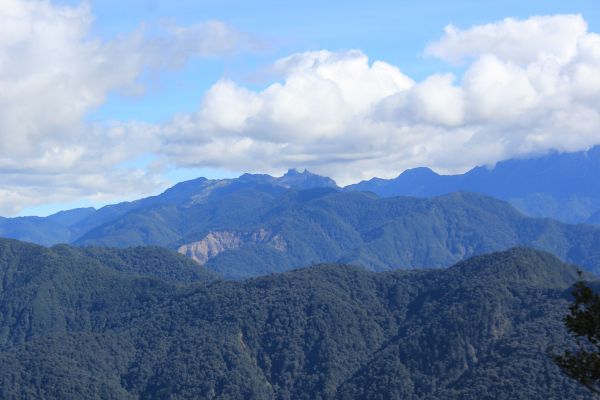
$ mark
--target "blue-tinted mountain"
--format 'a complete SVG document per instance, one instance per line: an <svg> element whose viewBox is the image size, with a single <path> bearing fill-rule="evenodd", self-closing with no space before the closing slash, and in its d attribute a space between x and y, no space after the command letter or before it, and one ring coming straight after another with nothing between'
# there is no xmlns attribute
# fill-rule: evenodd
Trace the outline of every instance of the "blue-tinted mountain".
<svg viewBox="0 0 600 400"><path fill-rule="evenodd" d="M568 153L553 153L536 158L502 161L493 168L478 167L462 175L440 175L427 168L418 168L405 171L397 178L388 180L378 178L345 187L344 191L370 191L384 197L403 196L431 197L458 191L465 191L483 194L505 200L527 215L539 217L548 217L570 223L600 224L600 146L584 152ZM223 195L236 191L261 186L263 191L267 188L273 192L319 188L339 189L333 180L306 171L302 172L292 169L280 178L262 174L245 174L235 179L211 180L200 178L180 183L158 195L130 202L125 202L104 207L98 210L88 208L64 211L46 218L32 217L0 218L0 236L24 240L46 245L75 242L92 230L115 221L130 212L157 206L183 206L216 201Z"/></svg>
<svg viewBox="0 0 600 400"><path fill-rule="evenodd" d="M487 195L508 201L514 206L530 216L547 217L571 223L592 222L600 220L598 217L590 218L594 213L600 211L600 145L586 151L570 153L552 153L538 157L526 159L516 159L499 162L493 168L477 167L462 175L440 175L427 168L418 168L405 171L396 178L387 180L376 178L346 187L346 190L370 191L385 197L405 195L423 197L430 197L458 191L468 191Z"/></svg>
<svg viewBox="0 0 600 400"><path fill-rule="evenodd" d="M130 247L135 246L158 246L176 250L224 276L237 279L293 269L307 264L336 262L357 264L375 271L449 266L470 256L522 245L549 251L567 261L579 264L591 271L600 271L600 241L598 228L563 224L552 220L527 217L503 201L474 193L455 193L433 197L429 187L443 192L443 185L434 182L446 179L424 168L405 172L400 182L409 187L424 183L416 194L423 197L379 197L371 192L343 191L327 178L292 170L280 178L247 174L235 179L211 180L201 178L177 184L160 195L104 207L99 210L74 210L45 218L17 218L0 221L5 235L45 244L62 241L82 246ZM489 174L486 169L476 169L474 173Z"/></svg>
<svg viewBox="0 0 600 400"><path fill-rule="evenodd" d="M0 218L0 237L12 238L44 245L49 245L74 242L87 232L102 225L115 220L132 211L159 206L182 206L205 203L216 201L223 195L251 187L259 186L266 190L274 192L280 192L291 189L308 189L318 187L338 188L336 184L332 179L313 174L305 170L301 172L291 168L287 173L280 177L273 177L269 175L245 174L236 179L211 180L204 178L200 178L179 183L168 189L161 194L129 202L124 202L103 207L97 210L93 208L84 208L62 211L47 217L34 217Z"/></svg>
<svg viewBox="0 0 600 400"><path fill-rule="evenodd" d="M47 217L34 217L0 218L0 237L8 237L45 245L50 245L58 243L67 243L71 242L77 238L81 231L74 227L83 220L96 212L94 208L82 208L62 211Z"/></svg>
<svg viewBox="0 0 600 400"><path fill-rule="evenodd" d="M305 170L301 172L295 169L291 169L281 177L276 179L277 184L287 188L304 189L308 189L325 187L332 188L338 188L336 182L330 178L317 175L311 173L305 169Z"/></svg>
<svg viewBox="0 0 600 400"><path fill-rule="evenodd" d="M241 182L249 183L268 184L286 188L303 189L309 189L321 187L338 188L336 182L330 178L314 174L305 169L303 172L296 169L289 169L282 177L275 177L265 174L243 174L237 179Z"/></svg>
<svg viewBox="0 0 600 400"><path fill-rule="evenodd" d="M592 399L591 393L562 374L547 355L552 348L563 349L574 345L564 328L562 318L568 311L568 288L577 280L577 269L548 254L521 248L470 259L445 270L374 272L342 265L323 265L241 282L223 281L178 285L152 277L134 276L68 252L55 252L31 245L0 241L0 273L3 277L0 301L0 397L4 399L40 398L53 399L105 398L326 399L545 399Z"/></svg>

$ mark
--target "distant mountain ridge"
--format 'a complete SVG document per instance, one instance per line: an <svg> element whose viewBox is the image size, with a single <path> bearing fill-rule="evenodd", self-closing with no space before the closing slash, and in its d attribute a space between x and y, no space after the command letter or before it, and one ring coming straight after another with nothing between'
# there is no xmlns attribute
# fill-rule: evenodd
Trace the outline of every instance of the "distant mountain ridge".
<svg viewBox="0 0 600 400"><path fill-rule="evenodd" d="M306 170L302 171L291 169L281 177L274 177L264 174L245 174L235 179L208 179L203 177L179 183L157 195L129 202L124 202L103 207L97 210L93 208L82 208L62 211L47 217L24 217L6 218L0 217L0 236L45 245L51 245L61 243L73 243L87 232L97 227L114 220L132 211L144 208L165 205L174 205L181 206L202 203L220 195L246 187L261 185L269 186L275 192L282 192L289 189L308 189L318 187L339 188L332 179L313 174Z"/></svg>
<svg viewBox="0 0 600 400"><path fill-rule="evenodd" d="M557 210L571 210L565 203L576 197L570 204L585 204L590 213L599 185L584 183L588 176L600 180L594 172L600 164L600 147L584 153L555 154L529 160L515 160L499 163L495 169L476 168L465 175L441 176L426 168L408 170L393 180L373 180L344 188L338 187L333 180L304 171L291 170L281 177L247 174L234 179L213 180L200 178L180 183L156 196L107 206L100 209L78 209L61 212L45 218L31 217L0 219L0 235L47 245L63 242L83 246L125 247L151 245L178 250L226 277L237 279L288 270L312 263L332 262L353 263L378 271L399 268L445 267L470 256L520 245L549 251L567 261L579 264L592 271L600 271L600 230L590 226L572 226L550 220L524 217L503 201L475 193L455 193L455 189L470 187L482 192L489 191L499 197L510 197L509 202L529 206L555 204ZM524 198L510 196L524 194L528 189L537 193ZM579 195L567 194L581 187ZM399 192L418 197L395 196ZM562 188L568 193L563 196L557 188ZM435 195L449 191L454 194Z"/></svg>
<svg viewBox="0 0 600 400"><path fill-rule="evenodd" d="M600 146L596 146L586 151L567 153L554 152L543 156L524 159L516 159L499 162L493 168L477 167L463 174L457 175L440 175L427 168L416 168L405 171L396 178L392 179L375 178L345 187L346 191L370 191L384 197L407 195L421 197L430 197L458 191L465 191L479 193L505 200L527 215L538 217L548 217L570 223L600 223L600 214L594 215L600 211Z"/></svg>
<svg viewBox="0 0 600 400"><path fill-rule="evenodd" d="M508 160L497 163L493 168L477 167L464 174L456 175L440 175L428 168L423 167L406 170L396 178L390 179L375 178L341 188L330 178L292 169L279 178L264 174L243 174L239 178L215 180L203 178L178 183L161 194L134 201L110 205L97 210L90 208L66 210L44 218L36 217L0 218L0 235L47 245L73 242L86 232L136 209L163 204L173 204L180 205L190 201L201 201L215 191L234 190L242 185L265 185L284 190L294 189L299 190L323 187L347 191L370 191L382 197L404 196L431 197L458 191L464 191L483 194L504 200L529 216L548 217L564 222L600 224L600 145L586 151L567 153L555 152L537 157Z"/></svg>

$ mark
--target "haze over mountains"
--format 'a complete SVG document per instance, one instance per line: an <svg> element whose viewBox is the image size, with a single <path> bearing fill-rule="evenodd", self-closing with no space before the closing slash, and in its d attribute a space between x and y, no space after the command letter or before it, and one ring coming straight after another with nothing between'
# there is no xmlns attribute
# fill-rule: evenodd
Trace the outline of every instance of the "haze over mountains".
<svg viewBox="0 0 600 400"><path fill-rule="evenodd" d="M600 10L595 1L440 2L206 1L0 0L0 341L0 400L186 400L593 400L600 391L600 169ZM67 210L70 204L103 206Z"/></svg>
<svg viewBox="0 0 600 400"><path fill-rule="evenodd" d="M600 200L600 177L593 172L600 167L600 146L586 152L549 155L535 159L506 161L491 169L479 167L463 175L440 176L427 169L409 170L392 180L372 180L340 189L332 179L290 169L283 177L246 174L234 179L212 180L201 178L177 184L160 195L94 209L79 209L61 212L45 218L33 217L0 219L0 235L41 244L72 243L77 245L119 247L150 245L163 246L180 252L228 278L241 278L288 270L316 263L337 262L357 264L376 271L403 268L444 267L470 256L520 245L547 250L567 261L581 265L591 271L600 271L600 230L590 226L574 226L546 219L531 218L519 213L508 204L480 194L468 193L441 194L464 190L484 193L508 200L514 205L532 210L532 214L570 213L569 219L575 219L573 210L578 209L580 219L592 214ZM406 195L421 197L394 197Z"/></svg>
<svg viewBox="0 0 600 400"><path fill-rule="evenodd" d="M427 168L418 168L405 171L396 178L387 180L376 178L346 187L345 190L371 191L385 197L404 195L422 197L430 197L457 191L476 192L505 200L527 215L538 217L547 217L570 223L600 223L600 146L596 146L586 151L571 153L553 153L535 158L507 160L497 163L493 168L477 167L461 175L440 175Z"/></svg>
<svg viewBox="0 0 600 400"><path fill-rule="evenodd" d="M187 203L197 204L204 198L210 197L213 191L218 194L233 191L240 187L254 185L268 185L278 189L294 188L301 189L316 187L338 187L331 179L306 172L300 173L295 170L291 170L286 174L278 179L267 175L259 175L245 174L236 179L211 180L204 178L200 178L179 183L157 196L153 196L130 202L124 202L103 207L97 210L93 208L84 208L62 211L47 217L32 217L0 218L0 236L23 240L45 245L50 245L60 243L71 243L90 230L120 217L131 211L151 207L163 205L181 205Z"/></svg>
<svg viewBox="0 0 600 400"><path fill-rule="evenodd" d="M407 172L394 181L375 181L378 192L357 190L371 182L341 189L329 178L292 170L282 177L246 174L236 179L212 180L201 178L177 184L160 195L101 208L69 210L47 217L2 219L3 233L48 245L62 241L72 243L47 247L0 238L0 398L299 398L346 399L360 398L423 399L591 399L589 392L563 375L549 358L549 351L573 347L561 321L567 311L569 287L577 280L578 267L597 274L600 270L600 228L584 224L575 225L525 215L506 202L480 193L454 192L437 195L435 179L454 181L422 170ZM510 174L475 170L463 176L485 175L508 183ZM392 191L416 189L420 197L392 196ZM514 161L514 165L544 165L539 161ZM414 179L423 172L434 181Z"/></svg>
<svg viewBox="0 0 600 400"><path fill-rule="evenodd" d="M367 398L413 399L555 399L592 397L578 384L562 375L548 357L548 349L572 345L560 321L567 308L566 290L577 278L576 269L548 254L522 248L471 259L445 270L372 273L356 267L326 265L239 282L200 278L192 284L184 273L183 280L136 274L137 267L123 253L111 251L110 257L65 246L50 249L9 240L0 240L0 311L2 329L0 339L0 396L4 399L31 398L253 398L344 399ZM160 265L171 265L175 271L185 267L178 256L140 249L137 254ZM120 258L121 271L105 260Z"/></svg>

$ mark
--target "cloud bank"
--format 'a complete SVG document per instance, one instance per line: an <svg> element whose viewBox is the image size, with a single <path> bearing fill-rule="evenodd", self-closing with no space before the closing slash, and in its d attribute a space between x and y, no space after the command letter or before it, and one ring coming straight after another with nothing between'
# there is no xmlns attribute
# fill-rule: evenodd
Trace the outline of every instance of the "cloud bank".
<svg viewBox="0 0 600 400"><path fill-rule="evenodd" d="M160 177L141 169L123 169L120 164L153 150L159 146L159 139L152 128L142 123L116 123L91 124L84 121L87 115L105 102L109 93L117 91L138 95L144 91L138 79L147 70L158 71L182 66L190 57L210 57L229 54L250 43L243 35L221 22L211 21L187 27L165 26L156 34L150 34L142 28L130 34L106 41L90 35L93 19L90 8L84 3L76 7L54 5L50 1L1 0L0 8L0 215L17 213L23 206L70 200L85 197L99 200L126 193L131 197L155 189L161 182Z"/></svg>
<svg viewBox="0 0 600 400"><path fill-rule="evenodd" d="M425 49L427 55L465 66L462 75L436 74L416 83L397 67L381 61L370 62L367 56L359 51L330 52L322 51L295 54L276 62L275 67L283 79L260 91L253 91L227 79L218 82L208 91L197 113L177 116L162 128L162 153L180 165L205 165L236 170L277 171L295 165L312 169L346 183L374 176L393 177L406 168L428 166L443 172L460 172L477 165L492 164L500 160L552 150L575 151L600 143L600 36L590 32L584 19L577 15L559 15L522 20L510 19L464 30L451 26L446 27L444 35Z"/></svg>
<svg viewBox="0 0 600 400"><path fill-rule="evenodd" d="M87 122L85 116L105 102L110 92L144 93L138 79L146 71L178 68L192 57L219 57L253 46L247 37L222 22L205 22L189 27L165 26L158 35L141 30L106 41L90 35L93 17L88 6L57 6L48 1L7 0L0 2L0 215L16 214L23 206L85 198L98 200L149 193L164 183L159 170L126 167L136 158L151 153L162 162L181 167L210 167L233 171L278 173L289 167L304 167L332 177L343 184L375 176L392 177L409 167L428 166L442 172L460 172L477 165L492 164L500 160L553 150L576 151L600 143L600 35L590 32L583 17L576 15L534 17L524 20L510 19L466 29L448 26L440 39L426 46L425 54L462 67L461 74L437 73L417 82L404 74L399 67L382 61L371 61L362 51L312 51L290 55L275 62L272 68L278 79L259 91L224 78L209 88L196 112L179 114L161 124L114 121L100 124Z"/></svg>

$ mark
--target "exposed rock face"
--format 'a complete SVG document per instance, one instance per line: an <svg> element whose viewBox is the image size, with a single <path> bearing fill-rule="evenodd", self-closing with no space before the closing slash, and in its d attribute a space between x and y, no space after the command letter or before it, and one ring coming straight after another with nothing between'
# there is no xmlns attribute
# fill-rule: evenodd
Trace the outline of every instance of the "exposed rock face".
<svg viewBox="0 0 600 400"><path fill-rule="evenodd" d="M239 248L245 244L265 244L274 248L280 251L286 251L287 245L281 236L264 229L253 232L217 231L208 233L204 238L199 241L183 245L178 248L178 252L191 258L201 264L205 263L219 254L225 251Z"/></svg>

